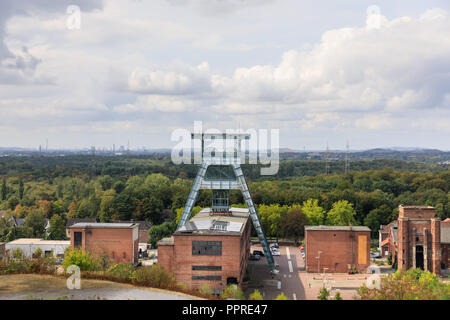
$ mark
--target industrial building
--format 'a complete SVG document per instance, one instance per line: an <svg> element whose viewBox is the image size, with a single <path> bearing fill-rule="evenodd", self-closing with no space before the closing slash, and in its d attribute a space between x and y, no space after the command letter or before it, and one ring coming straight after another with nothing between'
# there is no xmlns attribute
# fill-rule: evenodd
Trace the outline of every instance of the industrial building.
<svg viewBox="0 0 450 320"><path fill-rule="evenodd" d="M251 225L248 209L238 208L230 208L228 214L222 214L213 213L209 207L198 213L174 233L172 237L163 239L158 242L158 262L169 272L173 274L177 282L182 282L190 288L199 288L207 283L215 292L219 292L227 285L233 283L241 284L245 275L250 251L250 239Z"/></svg>
<svg viewBox="0 0 450 320"><path fill-rule="evenodd" d="M71 239L70 244L72 248L80 248L97 256L107 254L114 263L126 262L134 263L138 261L139 239L139 228L138 224L132 223L98 223L80 222L70 226Z"/></svg>
<svg viewBox="0 0 450 320"><path fill-rule="evenodd" d="M20 238L5 244L6 254L11 254L14 250L18 248L23 252L26 257L32 257L35 252L37 248L40 248L45 255L50 255L52 252L55 257L59 256L63 256L65 251L70 245L70 241L52 240L46 240L35 238Z"/></svg>
<svg viewBox="0 0 450 320"><path fill-rule="evenodd" d="M435 217L435 208L430 206L406 206L400 205L398 219L385 226L380 226L379 237L380 241L379 245L382 256L387 256L391 254L393 261L397 261L398 269L420 268L434 273L440 275L443 269L450 269L450 220L441 221Z"/></svg>
<svg viewBox="0 0 450 320"><path fill-rule="evenodd" d="M305 246L306 272L329 272L344 273L355 270L359 272L367 269L370 264L370 228L363 226L305 226Z"/></svg>

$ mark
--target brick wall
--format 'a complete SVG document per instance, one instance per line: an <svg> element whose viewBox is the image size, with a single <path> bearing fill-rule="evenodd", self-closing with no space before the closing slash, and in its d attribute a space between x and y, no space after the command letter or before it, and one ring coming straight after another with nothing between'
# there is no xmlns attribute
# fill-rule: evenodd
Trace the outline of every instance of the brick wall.
<svg viewBox="0 0 450 320"><path fill-rule="evenodd" d="M320 256L320 272L324 272L324 268L327 268L326 272L346 272L354 266L358 271L365 270L370 264L370 231L318 230L306 230L305 238L306 254L306 270L309 272L318 272L319 265L318 252L321 251ZM363 248L358 244L364 243Z"/></svg>
<svg viewBox="0 0 450 320"><path fill-rule="evenodd" d="M138 254L138 239L133 239L133 228L91 228L87 229L75 228L71 228L71 247L74 247L74 236L75 232L82 232L82 249L88 251L97 256L104 254L107 254L114 263L127 262L135 262Z"/></svg>
<svg viewBox="0 0 450 320"><path fill-rule="evenodd" d="M236 278L240 285L245 275L250 248L250 232L251 225L248 219L242 235L209 235L187 234L174 234L174 245L158 245L158 261L168 272L173 272L176 282L181 282L191 288L199 288L204 285L208 285L214 290L219 290L226 286L227 282L227 278ZM222 241L222 255L192 255L192 241ZM221 266L222 270L192 270L192 266ZM193 275L200 276L220 276L222 280L192 280Z"/></svg>

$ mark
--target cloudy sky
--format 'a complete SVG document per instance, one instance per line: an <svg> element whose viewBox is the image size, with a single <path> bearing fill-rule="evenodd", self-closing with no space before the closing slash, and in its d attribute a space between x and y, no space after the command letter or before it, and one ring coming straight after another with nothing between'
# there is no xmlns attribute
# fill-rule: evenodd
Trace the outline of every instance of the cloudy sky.
<svg viewBox="0 0 450 320"><path fill-rule="evenodd" d="M352 149L398 146L450 149L450 4L448 0L381 0L375 3L362 0L89 0L1 0L0 8L0 146L37 147L48 139L50 148L109 147L130 144L131 148L144 146L148 148L171 147L170 133L177 128L193 129L194 120L203 121L204 128L230 129L241 128L280 129L280 146L298 149L324 149L328 140L331 149L344 149L348 139ZM69 5L80 7L80 21L76 12Z"/></svg>

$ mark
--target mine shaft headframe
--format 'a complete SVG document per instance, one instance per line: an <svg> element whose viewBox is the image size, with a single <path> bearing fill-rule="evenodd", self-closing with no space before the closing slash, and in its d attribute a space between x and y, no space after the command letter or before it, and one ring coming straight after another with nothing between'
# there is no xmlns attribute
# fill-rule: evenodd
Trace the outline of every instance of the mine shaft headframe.
<svg viewBox="0 0 450 320"><path fill-rule="evenodd" d="M225 145L223 146L224 154L228 152L227 147L231 147L231 142L233 142L233 150L235 158L241 154L241 142L246 140L250 140L252 134L246 133L192 133L191 136L192 140L201 140L201 152L202 160L205 150L205 141L209 141L212 142L216 140L222 140Z"/></svg>

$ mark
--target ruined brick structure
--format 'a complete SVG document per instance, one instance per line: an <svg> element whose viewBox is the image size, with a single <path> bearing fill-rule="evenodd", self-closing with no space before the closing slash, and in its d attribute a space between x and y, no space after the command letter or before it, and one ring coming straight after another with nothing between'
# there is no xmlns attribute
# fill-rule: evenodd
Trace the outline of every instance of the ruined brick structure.
<svg viewBox="0 0 450 320"><path fill-rule="evenodd" d="M449 267L450 231L450 223L441 221L435 217L435 208L428 206L404 206L400 205L398 220L391 222L390 226L398 225L398 230L389 234L386 238L387 226L381 226L380 231L380 239L384 239L380 244L382 255L388 251L397 261L398 269L406 270L412 268L418 268L432 272L438 275L441 275L441 269L445 269Z"/></svg>

